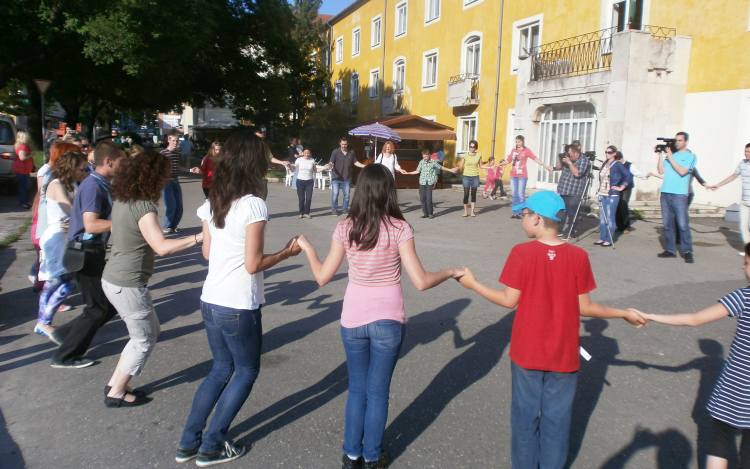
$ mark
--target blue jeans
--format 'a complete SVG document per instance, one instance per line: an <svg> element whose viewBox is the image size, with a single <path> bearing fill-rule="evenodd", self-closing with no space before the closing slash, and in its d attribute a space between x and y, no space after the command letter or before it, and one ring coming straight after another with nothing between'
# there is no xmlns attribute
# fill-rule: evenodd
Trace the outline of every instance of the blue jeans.
<svg viewBox="0 0 750 469"><path fill-rule="evenodd" d="M16 173L18 184L18 204L20 205L29 204L29 199L28 195L30 182L30 175L26 174L20 174Z"/></svg>
<svg viewBox="0 0 750 469"><path fill-rule="evenodd" d="M200 452L212 452L220 449L230 425L249 395L259 372L262 341L261 309L251 310L240 310L201 302L201 310L213 358L213 367L209 374L197 389L179 446L179 448L188 450L200 447ZM206 434L202 436L208 418L215 407L215 412Z"/></svg>
<svg viewBox="0 0 750 469"><path fill-rule="evenodd" d="M344 213L348 212L349 201L350 193L350 189L351 181L349 180L344 181L335 179L331 181L332 189L332 200L331 205L332 211L338 211L338 197L340 187L343 191L343 201L342 210Z"/></svg>
<svg viewBox="0 0 750 469"><path fill-rule="evenodd" d="M343 452L349 456L356 458L363 455L366 461L377 461L380 457L382 449L382 440L387 420L390 384L404 338L405 324L392 320L380 320L355 328L341 327L341 335L346 355L349 378L349 384L345 415L345 426Z"/></svg>
<svg viewBox="0 0 750 469"><path fill-rule="evenodd" d="M511 177L510 179L511 183L512 197L512 206L516 206L524 203L526 199L525 191L527 182L527 178ZM513 215L520 215L522 212L522 210L513 210Z"/></svg>
<svg viewBox="0 0 750 469"><path fill-rule="evenodd" d="M572 237L572 229L575 223L575 219L576 211L583 195L560 195L564 203L565 207L558 232ZM566 230L566 220L567 222L567 233Z"/></svg>
<svg viewBox="0 0 750 469"><path fill-rule="evenodd" d="M517 469L554 469L561 468L565 465L568 453L569 436L573 401L576 389L578 372L564 373L524 369L511 361L512 375L512 397L511 420L512 439L511 444L512 468Z"/></svg>
<svg viewBox="0 0 750 469"><path fill-rule="evenodd" d="M299 170L300 169L296 168L293 174L292 182L291 185L292 189L297 189L297 179Z"/></svg>
<svg viewBox="0 0 750 469"><path fill-rule="evenodd" d="M604 214L600 214L600 240L606 243L612 243L613 241L609 233L614 233L616 228L616 212L619 201L619 195L615 196L600 196L601 205L604 211ZM609 225L609 230L608 232L607 225Z"/></svg>
<svg viewBox="0 0 750 469"><path fill-rule="evenodd" d="M666 238L666 246L665 250L672 253L676 253L676 237L675 224L680 233L680 242L683 254L692 252L692 238L688 221L688 195L682 195L666 193L661 193L661 206L663 222L663 231Z"/></svg>
<svg viewBox="0 0 750 469"><path fill-rule="evenodd" d="M183 215L183 201L181 187L178 180L170 180L163 190L162 195L165 205L165 216L163 228L165 229L176 229Z"/></svg>

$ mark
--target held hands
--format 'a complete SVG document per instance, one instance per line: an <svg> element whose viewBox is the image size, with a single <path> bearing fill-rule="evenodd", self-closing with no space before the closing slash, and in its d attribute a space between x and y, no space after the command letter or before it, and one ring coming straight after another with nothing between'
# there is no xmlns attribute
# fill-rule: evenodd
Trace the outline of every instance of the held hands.
<svg viewBox="0 0 750 469"><path fill-rule="evenodd" d="M458 167L453 167L455 168L450 169L450 173L451 171L454 175L455 174L457 173L459 169Z"/></svg>
<svg viewBox="0 0 750 469"><path fill-rule="evenodd" d="M623 319L624 319L631 324L636 326L636 328L640 328L648 324L649 319L647 317L648 315L639 311L631 308L626 310L626 314Z"/></svg>
<svg viewBox="0 0 750 469"><path fill-rule="evenodd" d="M409 174L409 173L402 169L398 170L401 174Z"/></svg>
<svg viewBox="0 0 750 469"><path fill-rule="evenodd" d="M202 174L202 172L199 167L194 167L190 169L190 172L194 174Z"/></svg>
<svg viewBox="0 0 750 469"><path fill-rule="evenodd" d="M299 237L295 237L290 240L287 244L285 248L285 250L289 253L290 257L298 255L301 251L302 250L298 242Z"/></svg>
<svg viewBox="0 0 750 469"><path fill-rule="evenodd" d="M473 289L473 285L476 283L476 279L474 275L468 267L463 267L463 275L457 278L454 276L460 284L469 289Z"/></svg>
<svg viewBox="0 0 750 469"><path fill-rule="evenodd" d="M717 185L705 185L706 189L710 191L714 191L718 189L720 187Z"/></svg>
<svg viewBox="0 0 750 469"><path fill-rule="evenodd" d="M299 249L303 251L308 252L308 250L312 248L312 244L309 241L304 235L301 235L294 239L296 239L296 244L299 248Z"/></svg>
<svg viewBox="0 0 750 469"><path fill-rule="evenodd" d="M465 274L465 269L463 268L453 268L452 271L452 278L457 280L464 276Z"/></svg>

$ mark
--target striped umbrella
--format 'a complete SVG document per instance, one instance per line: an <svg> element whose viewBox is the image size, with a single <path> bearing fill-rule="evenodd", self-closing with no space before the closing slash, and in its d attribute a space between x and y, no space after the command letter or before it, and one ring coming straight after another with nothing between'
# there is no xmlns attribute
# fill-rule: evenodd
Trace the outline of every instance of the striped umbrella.
<svg viewBox="0 0 750 469"><path fill-rule="evenodd" d="M375 124L365 125L353 129L348 133L351 135L364 138L371 138L375 140L374 151L377 151L377 139L382 139L400 142L402 139L395 131L389 127L376 122Z"/></svg>

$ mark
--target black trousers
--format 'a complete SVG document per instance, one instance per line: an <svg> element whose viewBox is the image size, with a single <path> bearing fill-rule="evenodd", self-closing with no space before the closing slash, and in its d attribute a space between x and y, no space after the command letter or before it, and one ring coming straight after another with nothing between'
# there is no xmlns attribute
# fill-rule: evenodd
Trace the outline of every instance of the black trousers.
<svg viewBox="0 0 750 469"><path fill-rule="evenodd" d="M505 198L506 194L504 190L503 183L502 179L495 179L494 182L494 186L493 190L490 195L494 197L497 191L498 187L500 188L500 196Z"/></svg>
<svg viewBox="0 0 750 469"><path fill-rule="evenodd" d="M103 246L96 252L86 252L85 255L83 268L74 275L85 304L83 312L79 317L57 329L58 334L64 338L63 342L57 349L52 358L53 363L68 364L85 355L98 329L104 325L118 313L106 297L102 289L101 280L106 261L105 260L106 252Z"/></svg>
<svg viewBox="0 0 750 469"><path fill-rule="evenodd" d="M750 430L744 429L745 430L738 429L716 419L712 418L711 427L707 447L707 454L728 460L732 459L732 455L737 452L736 441L737 434L742 434L739 453L739 468L746 469L750 468Z"/></svg>
<svg viewBox="0 0 750 469"><path fill-rule="evenodd" d="M299 213L302 215L309 215L310 211L311 201L314 185L315 179L307 180L303 180L297 179L297 190L299 201Z"/></svg>
<svg viewBox="0 0 750 469"><path fill-rule="evenodd" d="M419 189L419 193L422 210L424 215L433 215L433 210L432 199L433 185L420 185Z"/></svg>
<svg viewBox="0 0 750 469"><path fill-rule="evenodd" d="M616 229L619 231L623 231L630 228L629 205L628 207L630 196L631 198L632 189L626 189L621 192L621 194L616 211Z"/></svg>

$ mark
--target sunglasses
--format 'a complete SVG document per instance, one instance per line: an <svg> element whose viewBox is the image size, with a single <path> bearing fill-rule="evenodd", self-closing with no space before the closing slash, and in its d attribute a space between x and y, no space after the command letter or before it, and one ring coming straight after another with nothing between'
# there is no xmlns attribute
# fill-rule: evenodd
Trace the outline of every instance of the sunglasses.
<svg viewBox="0 0 750 469"><path fill-rule="evenodd" d="M470 150L471 149L477 148L474 146L469 146Z"/></svg>
<svg viewBox="0 0 750 469"><path fill-rule="evenodd" d="M606 154L615 154L615 152L613 151L605 151Z"/></svg>

